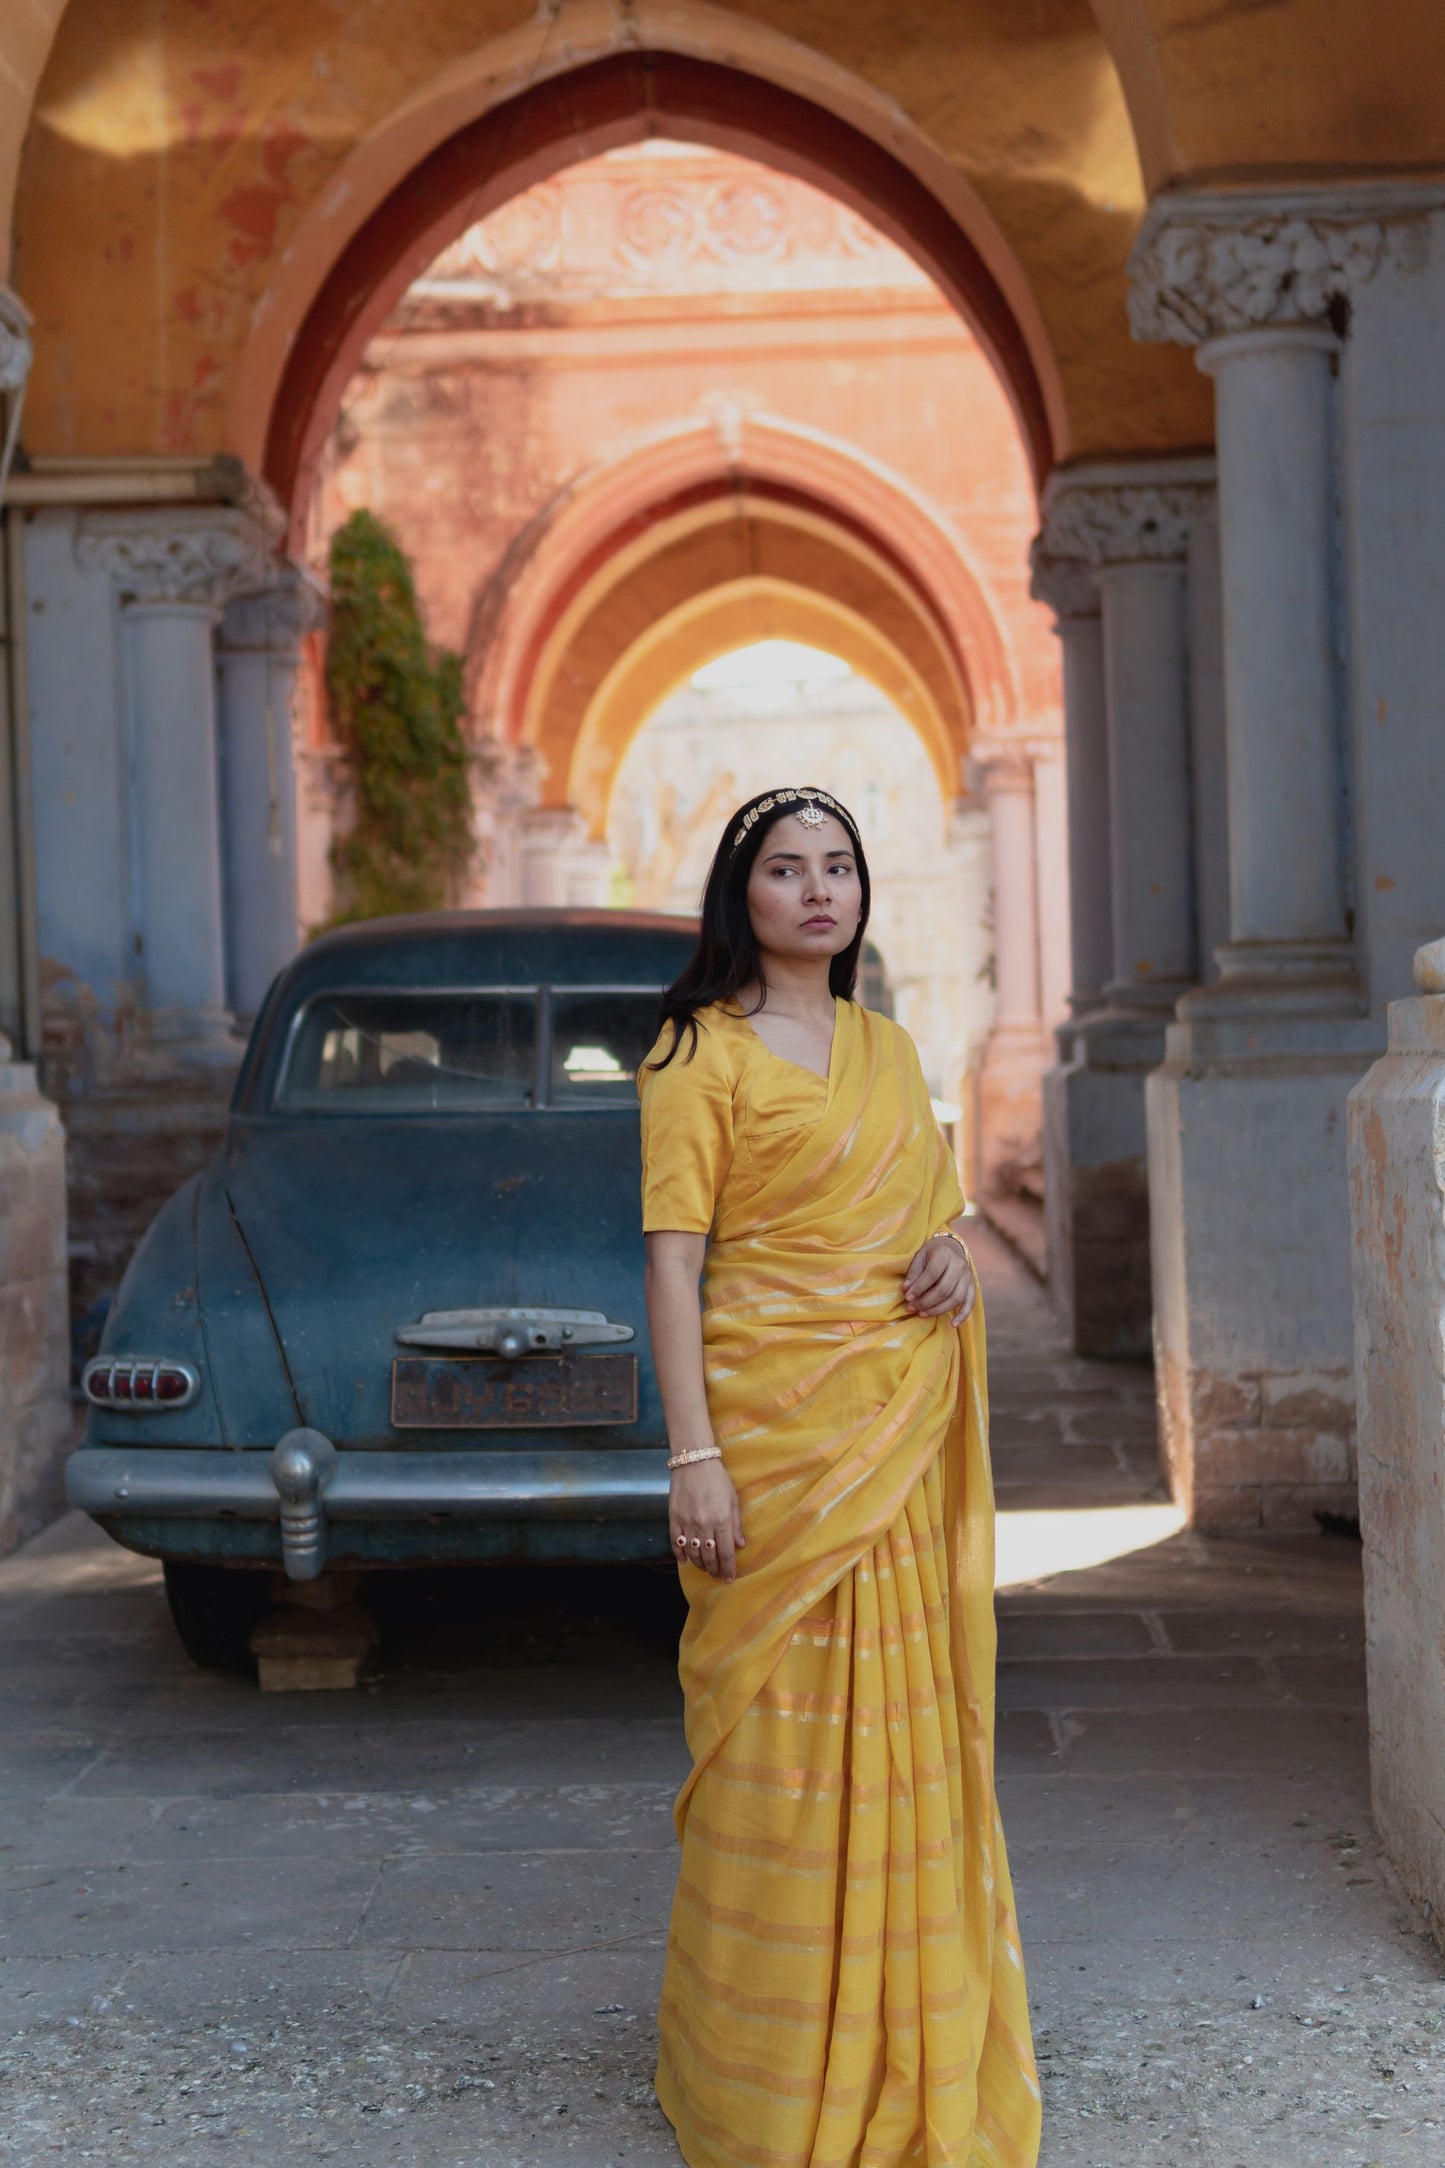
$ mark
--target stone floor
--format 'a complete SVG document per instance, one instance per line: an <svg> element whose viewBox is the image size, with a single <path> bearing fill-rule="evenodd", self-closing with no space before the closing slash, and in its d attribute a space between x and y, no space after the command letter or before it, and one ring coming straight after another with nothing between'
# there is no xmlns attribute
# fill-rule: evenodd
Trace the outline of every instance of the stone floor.
<svg viewBox="0 0 1445 2168"><path fill-rule="evenodd" d="M0 1567L0 1886L0 2159L272 2167L284 2158L440 2168L650 2168L679 2158L651 2098L651 2027L673 1858L668 1806L683 1768L667 1579L440 1577L382 1590L387 1640L382 1675L361 1693L274 1697L190 1670L171 1637L155 1573L71 1518ZM1367 1807L1357 1551L1345 1538L1211 1542L1178 1533L1155 1485L1150 1396L1143 1374L1069 1361L1029 1276L984 1232L977 1243L989 1301L1002 1559L999 1772L1026 1937L1046 2098L1046 2168L1438 2168L1445 2159L1445 1967L1374 1849Z"/></svg>

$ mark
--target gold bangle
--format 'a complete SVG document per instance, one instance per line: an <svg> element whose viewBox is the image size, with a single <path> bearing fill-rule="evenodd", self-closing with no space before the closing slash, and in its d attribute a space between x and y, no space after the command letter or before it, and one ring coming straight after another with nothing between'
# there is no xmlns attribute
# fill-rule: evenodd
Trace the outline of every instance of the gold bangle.
<svg viewBox="0 0 1445 2168"><path fill-rule="evenodd" d="M946 1238L956 1243L961 1250L971 1269L973 1269L973 1260L966 1244L961 1236L951 1228L946 1226L939 1230L931 1239Z"/></svg>
<svg viewBox="0 0 1445 2168"><path fill-rule="evenodd" d="M723 1456L720 1448L714 1445L710 1447L687 1450L670 1456L666 1463L668 1470L716 1459L720 1460Z"/></svg>

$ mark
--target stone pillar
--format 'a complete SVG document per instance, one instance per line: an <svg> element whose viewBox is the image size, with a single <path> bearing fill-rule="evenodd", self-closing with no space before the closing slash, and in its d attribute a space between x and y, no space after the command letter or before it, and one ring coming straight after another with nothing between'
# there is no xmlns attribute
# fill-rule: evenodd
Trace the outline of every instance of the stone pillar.
<svg viewBox="0 0 1445 2168"><path fill-rule="evenodd" d="M1227 763L1223 667L1222 607L1218 521L1215 507L1204 508L1191 530L1188 565L1190 721L1196 916L1199 976L1206 985L1218 975L1217 954L1229 938L1229 873Z"/></svg>
<svg viewBox="0 0 1445 2168"><path fill-rule="evenodd" d="M14 1549L63 1509L63 1465L71 1440L67 1266L65 1136L58 1109L38 1091L34 1066L13 1060L10 1039L0 1035L0 1556ZM34 950L19 823L29 812L15 798L15 778L26 776L27 764L16 752L17 711L25 698L9 667L16 651L8 599L20 589L16 581L0 611L5 634L0 691L0 925L4 951L0 977L6 1009L34 1028L33 999L26 996L27 981L33 988ZM23 395L32 359L28 313L8 289L0 286L0 500L16 442Z"/></svg>
<svg viewBox="0 0 1445 2168"><path fill-rule="evenodd" d="M1108 740L1100 589L1086 566L1076 561L1046 557L1035 548L1030 592L1053 610L1062 652L1067 808L1070 951L1070 1010L1076 1018L1103 1005L1103 987L1112 973L1112 917Z"/></svg>
<svg viewBox="0 0 1445 2168"><path fill-rule="evenodd" d="M573 806L558 808L534 808L521 817L520 828L519 900L524 907L605 907L610 886L610 857L604 840L591 838L584 818Z"/></svg>
<svg viewBox="0 0 1445 2168"><path fill-rule="evenodd" d="M524 821L536 808L543 784L534 748L514 745L489 734L482 737L474 767L474 831L478 839L477 863L480 869L481 891L475 900L488 908L516 908L522 903L522 838Z"/></svg>
<svg viewBox="0 0 1445 2168"><path fill-rule="evenodd" d="M32 1049L38 1038L38 952L34 926L33 829L28 820L22 826L21 803L30 799L27 688L21 684L24 630L11 622L23 586L23 565L11 565L11 553L24 557L18 527L0 535L0 781L0 1030ZM0 284L0 506L4 499L33 358L30 313L8 287Z"/></svg>
<svg viewBox="0 0 1445 2168"><path fill-rule="evenodd" d="M73 1420L69 1394L69 1308L67 1280L65 1135L57 1108L38 1092L34 1067L12 1061L9 1042L0 1037L0 1556L14 1548L63 1510L63 1464L70 1447Z"/></svg>
<svg viewBox="0 0 1445 2168"><path fill-rule="evenodd" d="M979 1188L979 1081L992 1018L990 899L992 849L988 809L974 793L956 798L949 807L944 852L953 871L952 906L956 937L948 946L956 970L954 1011L957 1027L943 1084L943 1096L961 1106L961 1117L955 1129L955 1143L965 1196L973 1199Z"/></svg>
<svg viewBox="0 0 1445 2168"><path fill-rule="evenodd" d="M1341 773L1337 747L1339 701L1331 594L1331 368L1340 343L1326 328L1288 324L1232 333L1201 348L1198 363L1216 382L1230 838L1230 947L1220 964L1225 978L1249 981L1257 999L1275 989L1293 1009L1307 981L1353 979L1354 957L1345 937L1340 838Z"/></svg>
<svg viewBox="0 0 1445 2168"><path fill-rule="evenodd" d="M1045 1053L1040 1008L1040 972L1033 762L1027 749L1001 747L991 751L979 750L976 761L991 819L994 915L995 1007L980 1078L978 1175L984 1195L1015 1193L1035 1175L1040 1162L1040 1083Z"/></svg>
<svg viewBox="0 0 1445 2168"><path fill-rule="evenodd" d="M292 727L292 707L302 638L323 620L322 590L302 568L290 565L274 587L233 600L226 608L218 640L221 810L228 1004L241 1021L253 1018L273 977L295 953L298 939L296 795Z"/></svg>
<svg viewBox="0 0 1445 2168"><path fill-rule="evenodd" d="M1064 745L1058 740L1038 740L1034 746L1035 845L1040 984L1040 1014L1047 1044L1051 1044L1051 1034L1069 1014L1072 979L1072 953L1069 910L1069 869L1067 783Z"/></svg>
<svg viewBox="0 0 1445 2168"><path fill-rule="evenodd" d="M163 1067L189 1068L234 1062L238 1052L227 1006L217 746L215 632L222 608L233 596L266 584L269 569L263 531L246 513L219 509L87 514L76 543L81 564L108 571L120 592L126 629L126 722L130 801L130 879L134 962L153 1054Z"/></svg>
<svg viewBox="0 0 1445 2168"><path fill-rule="evenodd" d="M1365 1603L1373 1807L1377 1828L1413 1898L1428 1905L1437 1940L1445 1927L1445 1653L1445 1518L1441 1509L1441 1469L1445 1459L1445 1244L1445 939L1419 949L1414 963L1419 995L1389 1005L1389 1049L1348 1096L1348 1141L1354 1328L1359 1434L1359 1510L1364 1547Z"/></svg>
<svg viewBox="0 0 1445 2168"><path fill-rule="evenodd" d="M1344 1143L1345 1094L1375 1047L1346 926L1343 880L1340 647L1332 574L1333 418L1330 244L1303 221L1247 224L1236 201L1212 208L1178 197L1151 210L1133 259L1132 315L1139 335L1207 342L1199 359L1217 384L1231 938L1219 952L1220 980L1183 1000L1148 1095L1157 1369L1166 1457L1175 1491L1201 1527L1313 1527L1316 1512L1337 1508L1349 1482L1353 1392Z"/></svg>
<svg viewBox="0 0 1445 2168"><path fill-rule="evenodd" d="M1196 972L1186 568L1192 530L1210 502L1212 469L1206 460L1064 469L1047 486L1043 529L1035 547L1035 591L1057 608L1065 644L1075 922L1073 1020L1060 1031L1060 1059L1046 1085L1046 1189L1051 1285L1078 1352L1095 1356L1143 1358L1151 1343L1149 1220L1144 1078L1163 1053L1165 1024ZM1107 879L1095 859L1108 849Z"/></svg>

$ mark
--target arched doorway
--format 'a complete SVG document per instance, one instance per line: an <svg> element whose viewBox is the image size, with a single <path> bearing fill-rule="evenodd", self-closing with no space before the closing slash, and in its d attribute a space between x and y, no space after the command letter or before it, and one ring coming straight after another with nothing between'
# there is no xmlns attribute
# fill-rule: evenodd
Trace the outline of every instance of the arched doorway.
<svg viewBox="0 0 1445 2168"><path fill-rule="evenodd" d="M474 742L486 748L491 785L477 807L488 860L472 894L485 902L599 902L614 892L607 823L620 768L646 719L719 654L775 638L837 655L903 719L929 770L928 850L965 836L977 876L987 781L1006 746L1024 767L1059 734L1054 649L1021 576L1036 511L1030 462L997 372L954 308L911 257L831 196L752 161L668 137L568 167L454 237L408 289L365 351L319 462L308 522L314 547L349 507L367 502L398 522L443 636L464 650ZM1063 950L1058 919L1040 930L1035 864L1062 856L1063 832L1038 840L1034 825L1058 809L1028 787L1025 854L1008 865L1029 891L1025 1014L1003 1043L1018 1075L990 1104L1006 1112L1011 1164L1037 1156L1041 949ZM1000 916L977 885L966 903L952 896L939 937L971 995L932 1036L934 1086L949 1100L966 1098L984 1036L973 1012L992 1001L993 958L973 951Z"/></svg>
<svg viewBox="0 0 1445 2168"><path fill-rule="evenodd" d="M303 518L322 444L366 343L408 286L464 227L580 157L660 137L713 145L804 177L868 219L915 256L979 338L1008 394L1038 484L1062 449L1062 410L1046 345L1008 254L979 207L957 191L946 206L906 157L927 147L900 141L896 113L876 135L830 105L747 69L661 48L608 54L492 102L479 87L480 114L443 134L418 158L412 129L412 159L338 250L334 240L315 263L306 240L296 244L278 282L286 297L264 312L238 383L235 422L249 439L260 424L265 477L295 519ZM276 318L293 318L278 348Z"/></svg>

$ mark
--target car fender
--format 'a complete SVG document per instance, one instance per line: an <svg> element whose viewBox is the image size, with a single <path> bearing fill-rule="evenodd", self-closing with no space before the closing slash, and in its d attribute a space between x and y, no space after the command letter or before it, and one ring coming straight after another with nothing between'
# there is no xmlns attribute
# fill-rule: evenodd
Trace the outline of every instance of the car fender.
<svg viewBox="0 0 1445 2168"><path fill-rule="evenodd" d="M188 1406L165 1409L89 1409L85 1445L201 1445L269 1447L300 1419L285 1364L258 1280L228 1202L219 1168L212 1167L189 1179L161 1209L133 1255L107 1319L100 1355L178 1361L190 1365L199 1375L200 1389Z"/></svg>

